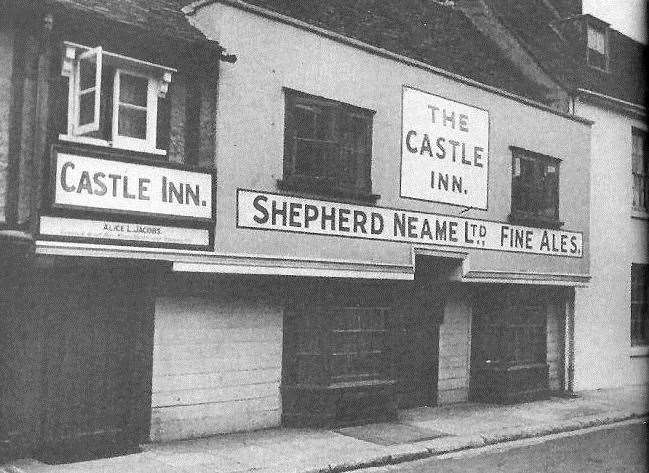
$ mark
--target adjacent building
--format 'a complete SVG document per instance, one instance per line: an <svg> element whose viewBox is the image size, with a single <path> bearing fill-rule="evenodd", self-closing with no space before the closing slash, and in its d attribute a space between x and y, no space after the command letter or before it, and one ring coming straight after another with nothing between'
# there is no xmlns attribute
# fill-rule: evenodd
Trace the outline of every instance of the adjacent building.
<svg viewBox="0 0 649 473"><path fill-rule="evenodd" d="M529 2L478 0L464 0L455 2L479 30L492 39L529 80L555 91L553 95L563 98L554 104L557 108L592 120L590 189L591 281L589 287L577 289L575 316L574 389L588 389L647 383L649 379L649 313L647 307L648 221L647 217L646 74L646 47L610 27L606 22L582 12L581 1L535 1Z"/></svg>
<svg viewBox="0 0 649 473"><path fill-rule="evenodd" d="M1 245L0 326L3 368L0 384L0 456L36 452L44 458L116 452L148 440L151 411L151 370L157 278L167 266L146 256L143 247L154 246L159 256L182 248L212 248L214 228L214 141L215 92L222 49L190 25L173 1L162 0L131 2L54 1L0 1L0 238Z"/></svg>

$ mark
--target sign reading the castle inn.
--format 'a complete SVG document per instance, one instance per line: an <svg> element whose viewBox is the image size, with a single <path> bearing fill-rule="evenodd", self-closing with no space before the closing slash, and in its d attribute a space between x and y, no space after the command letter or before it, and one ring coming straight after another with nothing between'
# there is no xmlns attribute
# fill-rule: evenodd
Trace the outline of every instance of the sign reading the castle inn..
<svg viewBox="0 0 649 473"><path fill-rule="evenodd" d="M489 113L484 110L447 99L408 87L403 87L402 100L401 197L410 198L486 210L488 190L489 128Z"/></svg>
<svg viewBox="0 0 649 473"><path fill-rule="evenodd" d="M156 243L164 245L203 247L209 246L210 228L213 224L213 174L209 171L186 170L167 163L127 162L100 157L94 157L54 150L52 158L52 207L57 215L48 215L41 218L41 235L86 239ZM76 215L80 212L90 212L94 214L111 214L109 219L97 219ZM118 219L119 214L130 216L126 221ZM60 215L62 209L66 215Z"/></svg>

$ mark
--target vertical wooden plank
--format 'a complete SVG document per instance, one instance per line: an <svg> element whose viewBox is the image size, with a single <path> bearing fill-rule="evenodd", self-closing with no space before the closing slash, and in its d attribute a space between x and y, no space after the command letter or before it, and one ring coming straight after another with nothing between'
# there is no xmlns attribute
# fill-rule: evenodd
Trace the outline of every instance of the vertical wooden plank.
<svg viewBox="0 0 649 473"><path fill-rule="evenodd" d="M152 378L154 330L155 298L154 294L159 268L145 264L143 268L129 274L135 279L128 284L133 284L137 279L141 284L135 295L135 312L131 329L135 335L134 344L131 382L133 397L131 403L131 415L132 423L131 428L134 441L139 442L148 441L151 423Z"/></svg>
<svg viewBox="0 0 649 473"><path fill-rule="evenodd" d="M52 62L53 45L52 40L52 33L54 22L54 15L47 12L42 19L40 42L38 53L38 65L36 95L36 106L33 166L30 213L30 229L35 235L38 230L38 218L40 210L44 176L43 173L46 156L48 131L49 113L48 108L50 69Z"/></svg>

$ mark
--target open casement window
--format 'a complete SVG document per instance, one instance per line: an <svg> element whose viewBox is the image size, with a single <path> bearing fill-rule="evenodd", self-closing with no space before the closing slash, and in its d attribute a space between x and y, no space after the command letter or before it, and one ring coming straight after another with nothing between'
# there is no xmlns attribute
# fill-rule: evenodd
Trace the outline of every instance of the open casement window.
<svg viewBox="0 0 649 473"><path fill-rule="evenodd" d="M174 69L105 51L100 47L92 48L65 42L61 74L69 78L68 113L67 133L59 137L63 140L162 155L166 154L166 146L160 146L158 128L163 129L168 126L168 107L166 94ZM161 116L160 110L167 111L167 116Z"/></svg>
<svg viewBox="0 0 649 473"><path fill-rule="evenodd" d="M557 227L561 226L559 219L559 169L560 161L552 157L528 151L520 148L512 147L513 158L512 189L512 199L510 220L518 223L537 226Z"/></svg>
<svg viewBox="0 0 649 473"><path fill-rule="evenodd" d="M73 119L73 132L76 136L98 131L100 126L101 92L102 70L102 47L96 47L80 55L76 63L75 71L74 92L75 113Z"/></svg>

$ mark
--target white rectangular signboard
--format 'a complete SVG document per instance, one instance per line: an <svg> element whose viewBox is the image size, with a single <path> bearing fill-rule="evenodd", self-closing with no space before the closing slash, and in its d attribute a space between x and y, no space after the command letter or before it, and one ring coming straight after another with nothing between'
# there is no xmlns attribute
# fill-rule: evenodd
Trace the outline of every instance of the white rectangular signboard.
<svg viewBox="0 0 649 473"><path fill-rule="evenodd" d="M387 208L354 205L239 189L237 195L237 228L243 228L271 230L318 235L338 236L451 247L482 249L580 258L583 253L583 235L578 232L518 226L507 223Z"/></svg>
<svg viewBox="0 0 649 473"><path fill-rule="evenodd" d="M486 210L488 205L489 123L489 113L485 110L450 100L409 87L403 87L402 106L401 197L404 197Z"/></svg>
<svg viewBox="0 0 649 473"><path fill-rule="evenodd" d="M133 213L149 215L211 220L213 207L212 186L212 174L208 172L189 171L160 166L140 164L82 156L65 152L55 152L53 178L54 195L53 206L58 207L100 210L111 212Z"/></svg>
<svg viewBox="0 0 649 473"><path fill-rule="evenodd" d="M40 233L44 235L90 239L113 240L118 240L134 242L144 242L180 245L187 246L209 246L209 231L205 229L199 229L143 224L126 223L113 221L99 220L91 220L46 216L42 216L40 223Z"/></svg>

